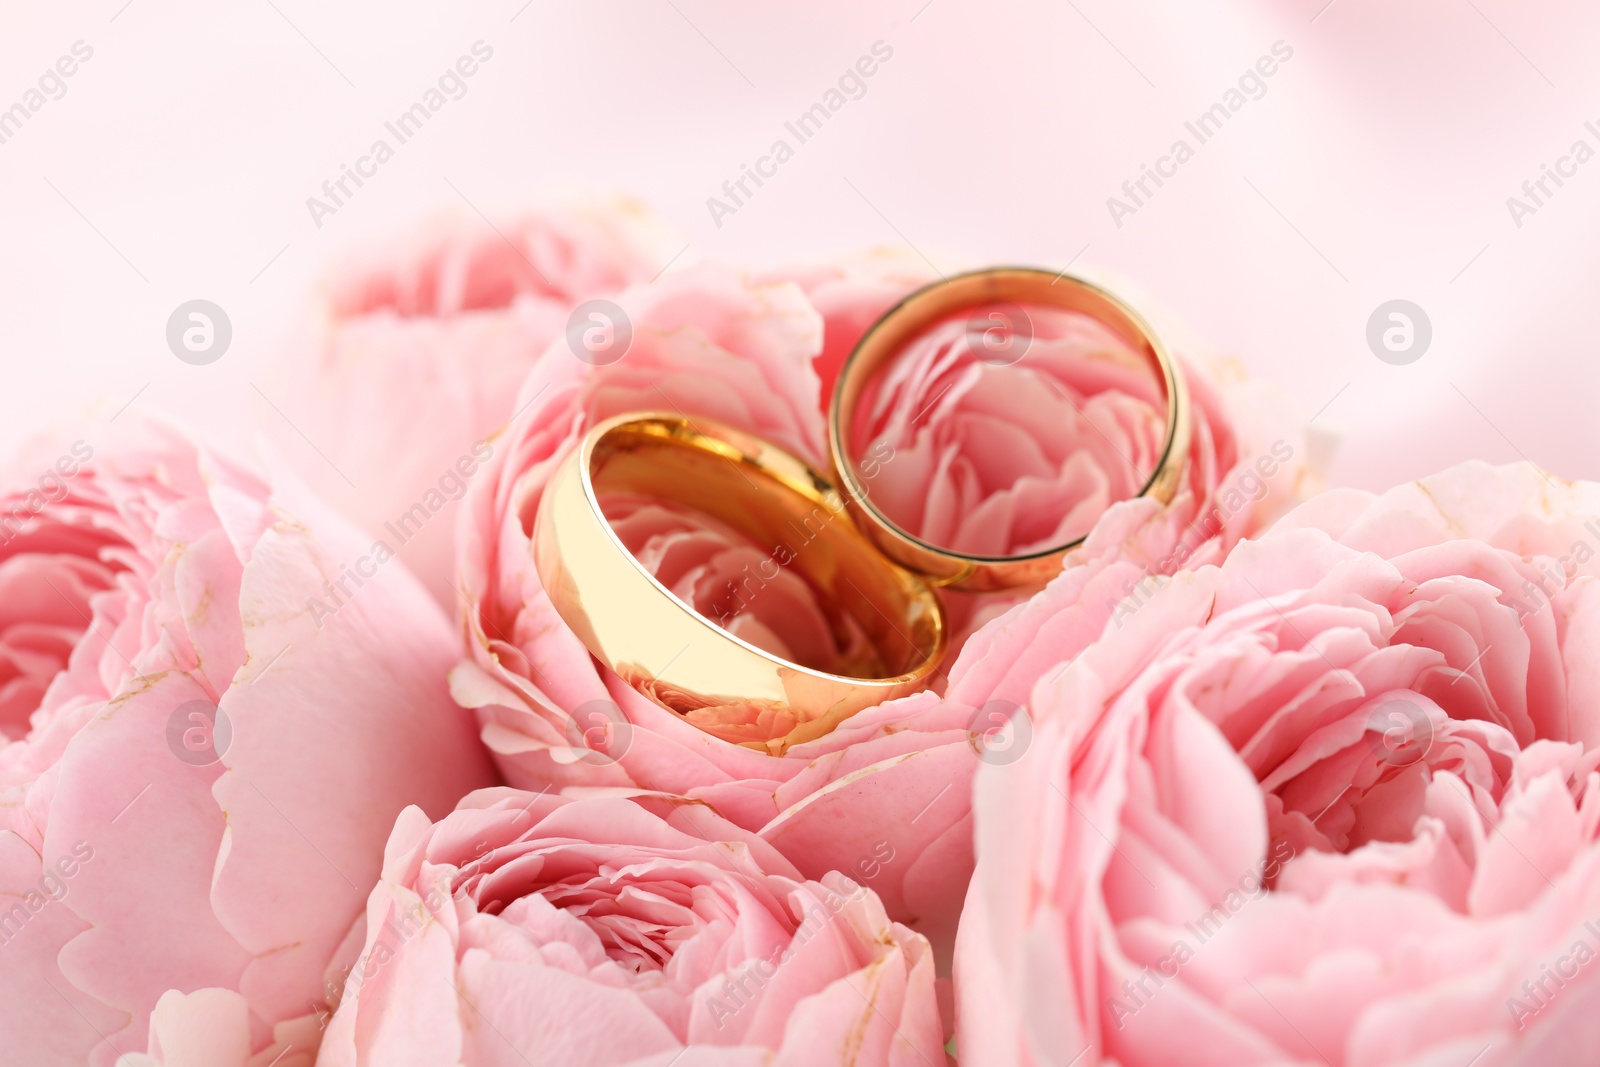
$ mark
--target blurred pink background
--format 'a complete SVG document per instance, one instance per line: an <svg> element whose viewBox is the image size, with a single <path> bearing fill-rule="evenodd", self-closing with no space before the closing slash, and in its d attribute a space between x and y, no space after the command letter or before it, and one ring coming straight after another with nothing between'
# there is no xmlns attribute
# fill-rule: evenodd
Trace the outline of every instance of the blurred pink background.
<svg viewBox="0 0 1600 1067"><path fill-rule="evenodd" d="M0 394L0 445L48 426L88 438L128 402L179 414L220 438L245 443L264 430L299 464L318 464L312 443L283 431L298 409L273 376L315 282L363 241L403 231L442 211L497 220L555 194L628 193L681 233L678 266L713 257L761 266L907 242L945 267L1015 262L1108 272L1163 324L1283 384L1304 418L1338 441L1329 480L1376 489L1469 458L1532 461L1564 477L1600 478L1592 309L1600 272L1600 160L1588 160L1517 224L1506 201L1581 140L1600 150L1600 9L1575 3L1513 4L1509 0L977 3L966 0L758 5L706 0L428 4L104 0L89 5L10 7L0 39L0 111L16 103L80 40L94 52L0 147L0 332L7 386ZM480 39L493 53L454 99L319 228L305 204ZM893 52L851 100L737 211L716 223L706 205L880 40ZM1280 40L1293 55L1119 227L1107 204L1187 130ZM207 367L180 363L165 344L167 316L195 297L217 302L232 320L232 347ZM1417 303L1432 321L1432 346L1407 366L1381 362L1366 344L1368 316L1396 297Z"/></svg>

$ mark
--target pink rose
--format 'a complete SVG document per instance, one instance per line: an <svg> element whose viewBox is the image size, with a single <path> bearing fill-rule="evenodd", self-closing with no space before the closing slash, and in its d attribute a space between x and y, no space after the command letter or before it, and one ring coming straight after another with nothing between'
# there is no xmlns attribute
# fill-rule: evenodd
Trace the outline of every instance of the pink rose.
<svg viewBox="0 0 1600 1067"><path fill-rule="evenodd" d="M975 555L1027 555L1084 537L1112 503L1136 497L1160 461L1166 418L1159 382L1148 367L1125 363L1127 347L1102 327L1083 316L1049 308L990 305L936 324L907 346L900 358L867 385L859 406L857 425L846 428L862 476L869 479L873 502L897 525L932 543ZM995 363L975 355L989 341L994 330Z"/></svg>
<svg viewBox="0 0 1600 1067"><path fill-rule="evenodd" d="M403 812L389 841L381 880L368 899L365 945L353 966L318 1062L325 1067L445 1067L537 1063L569 1067L878 1064L913 1067L946 1063L931 948L924 939L888 919L877 897L839 874L808 882L768 844L681 798L601 796L574 799L493 788L475 793L437 824L415 807Z"/></svg>
<svg viewBox="0 0 1600 1067"><path fill-rule="evenodd" d="M280 425L282 445L314 480L313 487L374 535L385 538L442 603L454 607L452 529L459 499L480 469L485 439L511 414L506 405L540 353L566 330L576 305L652 279L672 253L657 227L636 204L621 202L599 207L532 212L494 227L474 217L438 222L394 248L370 252L336 272L278 401L297 429Z"/></svg>
<svg viewBox="0 0 1600 1067"><path fill-rule="evenodd" d="M328 1011L276 1026L274 1042L252 1056L252 1030L249 1004L241 994L229 989L204 988L187 995L172 989L162 995L151 1013L147 1053L126 1053L115 1062L120 1067L313 1067Z"/></svg>
<svg viewBox="0 0 1600 1067"><path fill-rule="evenodd" d="M1593 1062L1600 1008L1600 820L1600 598L1600 484L1552 482L1527 464L1496 469L1474 462L1381 495L1331 491L1295 510L1258 541L1239 543L1221 564L1181 573L1133 604L1122 600L1093 645L1033 691L1035 741L1024 760L980 773L976 800L979 862L962 922L956 960L960 1058L973 1063L1188 1064L1534 1065ZM1114 591L1127 564L1112 563L1093 581Z"/></svg>
<svg viewBox="0 0 1600 1067"><path fill-rule="evenodd" d="M774 284L789 280L800 286L824 322L823 345L812 362L820 379L819 401L825 409L844 363L865 331L888 310L914 290L937 280L940 275L934 266L913 250L904 248L877 248L835 261L790 265L756 276L759 284Z"/></svg>
<svg viewBox="0 0 1600 1067"><path fill-rule="evenodd" d="M466 600L466 641L473 654L451 677L456 700L478 711L484 738L510 782L522 788L606 784L688 795L774 844L810 879L839 870L876 891L891 916L927 935L946 961L972 862L969 783L980 758L994 755L983 735L1013 715L1043 671L1077 650L1057 643L1057 615L1074 607L1085 576L1070 574L1023 606L1005 596L930 690L857 714L830 734L774 757L760 747L785 725L697 716L698 725L648 700L596 663L553 610L533 565L528 538L549 473L596 421L624 412L655 409L711 418L762 436L822 465L825 410L815 366L826 327L800 289L788 282L759 284L718 266L679 271L618 298L631 323L632 345L619 361L595 367L560 341L542 356L514 405L523 413L494 445L495 457L469 495L460 534L459 582ZM1250 531L1298 470L1293 463L1240 441L1216 391L1194 378L1200 423L1185 492L1167 509L1145 501L1127 501L1109 510L1077 562L1130 557L1154 569L1172 569ZM763 648L827 660L838 654L808 587L780 576L742 604L726 595L768 552L731 538L701 517L648 501L604 501L623 541L682 599Z"/></svg>
<svg viewBox="0 0 1600 1067"><path fill-rule="evenodd" d="M271 483L161 426L135 426L122 425L15 466L0 488L0 1021L8 1062L98 1064L144 1050L158 1000L167 989L228 992L247 1016L246 1052L301 1042L301 1022L322 1003L324 976L379 870L382 843L396 813L409 803L443 813L462 792L495 780L470 726L449 699L444 678L457 652L447 621L413 578L393 561L354 581L341 568L369 551L367 542L290 483Z"/></svg>
<svg viewBox="0 0 1600 1067"><path fill-rule="evenodd" d="M966 312L923 333L870 388L851 435L858 468L876 504L900 526L934 543L976 554L1022 554L1085 536L1113 504L1133 498L1153 470L1163 438L1165 410L1158 383L1144 363L1104 329L1084 317L1032 306L1018 319L1012 305ZM1275 388L1248 380L1235 362L1213 360L1209 374L1191 360L1179 359L1192 403L1197 409L1186 489L1172 507L1190 528L1153 563L1168 573L1191 556L1208 556L1261 528L1316 488L1319 462L1303 454L1304 427L1287 413L1286 399ZM842 364L870 325L903 298L940 277L933 265L911 250L881 249L838 262L790 267L765 276L769 281L796 280L825 319L825 343L814 363L823 381L819 397L825 411ZM1036 591L976 595L943 591L958 650L972 633ZM996 322L1021 333L1010 350L983 351L975 358L970 344ZM1142 515L1153 510L1141 502L1128 505Z"/></svg>

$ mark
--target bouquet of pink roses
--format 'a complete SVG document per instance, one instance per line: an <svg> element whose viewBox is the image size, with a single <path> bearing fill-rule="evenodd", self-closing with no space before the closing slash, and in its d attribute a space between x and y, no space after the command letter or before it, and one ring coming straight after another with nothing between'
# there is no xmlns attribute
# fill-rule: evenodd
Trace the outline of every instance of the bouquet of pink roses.
<svg viewBox="0 0 1600 1067"><path fill-rule="evenodd" d="M10 457L0 493L0 1065L128 1067L858 1065L1327 1064L1449 1066L1593 1062L1600 1035L1600 770L1600 486L1472 463L1379 496L1320 488L1304 433L1272 389L1191 352L1169 353L1153 327L1099 284L1013 268L944 276L916 255L888 253L754 274L716 263L673 264L637 208L534 213L501 233L450 226L331 285L310 342L286 366L314 410L304 431L362 486L339 515L280 463L254 469L166 421L139 417Z"/></svg>

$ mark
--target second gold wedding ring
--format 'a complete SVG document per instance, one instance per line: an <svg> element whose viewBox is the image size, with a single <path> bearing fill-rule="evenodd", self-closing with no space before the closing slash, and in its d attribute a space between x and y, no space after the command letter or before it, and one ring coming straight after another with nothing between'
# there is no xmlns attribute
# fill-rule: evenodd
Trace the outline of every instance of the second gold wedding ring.
<svg viewBox="0 0 1600 1067"><path fill-rule="evenodd" d="M926 582L883 557L853 525L828 479L779 448L728 427L674 415L638 414L616 417L593 427L557 469L542 496L533 545L536 568L557 612L595 657L651 699L705 727L704 716L724 715L729 723L763 723L770 739L745 743L775 753L823 734L859 710L926 687L948 640L940 602ZM786 661L726 631L668 590L630 553L606 518L601 502L611 494L633 494L672 502L730 525L782 566L807 581L844 647L860 648L837 674ZM866 633L866 643L843 640L849 632Z"/></svg>
<svg viewBox="0 0 1600 1067"><path fill-rule="evenodd" d="M535 566L557 613L595 658L644 695L710 733L775 754L825 734L857 711L928 687L949 640L938 585L981 591L1041 585L1059 572L1077 541L1018 556L970 556L924 541L890 520L872 501L851 453L858 409L870 382L931 327L999 305L1056 309L1080 314L1102 325L1123 347L1086 356L1142 366L1158 381L1166 403L1164 440L1139 494L1166 503L1176 491L1188 455L1191 419L1181 375L1153 331L1128 306L1090 283L1045 271L1004 267L950 278L912 293L866 332L841 371L828 415L834 481L774 445L724 425L667 414L626 414L595 425L556 469L542 495L532 540ZM604 504L628 498L666 502L718 522L766 555L754 580L762 584L783 571L804 582L830 630L838 656L827 670L790 661L731 633L664 586L630 550L608 520ZM742 607L759 588L734 591Z"/></svg>
<svg viewBox="0 0 1600 1067"><path fill-rule="evenodd" d="M883 316L863 336L840 372L829 414L829 441L836 483L857 524L885 555L936 584L981 592L1042 585L1061 570L1066 554L1082 543L1083 538L1021 556L977 556L953 551L919 538L895 522L875 504L851 453L859 403L868 384L925 331L958 315L996 304L1053 308L1082 314L1102 325L1156 376L1166 401L1165 433L1155 469L1150 472L1139 494L1167 503L1176 491L1188 455L1191 419L1182 378L1162 342L1138 314L1110 293L1078 278L1031 268L996 268L950 277L912 293Z"/></svg>

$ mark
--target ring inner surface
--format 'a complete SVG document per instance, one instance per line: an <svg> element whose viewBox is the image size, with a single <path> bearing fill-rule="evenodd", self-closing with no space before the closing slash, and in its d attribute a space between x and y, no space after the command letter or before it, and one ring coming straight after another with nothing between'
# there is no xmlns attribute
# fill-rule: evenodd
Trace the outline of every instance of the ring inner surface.
<svg viewBox="0 0 1600 1067"><path fill-rule="evenodd" d="M1098 510L1148 491L1173 444L1173 401L1166 363L1149 331L1117 301L1091 286L1037 270L1014 267L957 276L913 294L877 324L861 342L836 386L835 444L842 491L902 536L933 550L976 560L1017 559L1048 552L1082 539L1098 514L1093 499L1074 495L1068 464L1097 465L1117 488L1107 490ZM925 439L948 460L962 504L941 516L933 511L933 493L877 476L890 471L907 444L926 452ZM1063 417L1081 424L1072 433L1083 446L1071 448L1022 416L1060 401ZM1043 455L1065 450L1058 463L1031 469L1015 457L1028 451L1007 440L1021 434ZM984 506L1008 494L1017 498L1007 531L988 521ZM971 426L993 425L994 433L965 432L958 451L941 438L958 419ZM990 320L1003 347L987 353L982 350ZM947 334L949 351L923 352L919 347ZM1149 424L1143 433L1129 428L1134 406ZM911 355L919 362L909 369L898 365ZM916 470L925 461L914 457L906 466ZM1118 396L1125 401L1116 409L1105 405ZM974 384L970 374L995 378ZM1078 486L1093 482L1088 469ZM899 410L916 412L908 421ZM944 427L927 425L943 417Z"/></svg>
<svg viewBox="0 0 1600 1067"><path fill-rule="evenodd" d="M782 569L802 579L812 591L842 654L829 673L860 679L891 678L914 673L937 652L941 636L937 608L922 582L884 558L859 532L841 508L830 485L795 459L770 448L754 455L737 444L665 419L624 423L594 444L589 472L596 499L604 509L607 497L630 496L669 502L726 524L764 554L761 563L742 574L727 592L741 604L752 602ZM686 604L712 626L715 622Z"/></svg>

